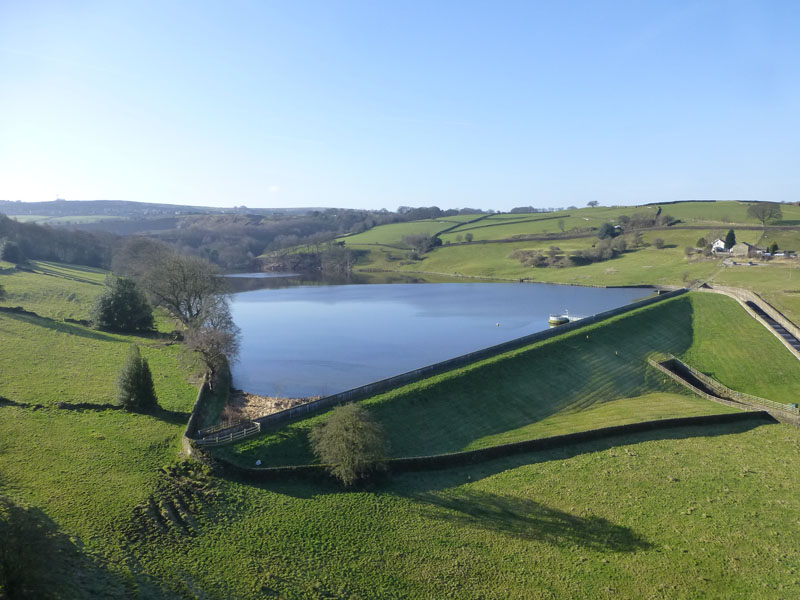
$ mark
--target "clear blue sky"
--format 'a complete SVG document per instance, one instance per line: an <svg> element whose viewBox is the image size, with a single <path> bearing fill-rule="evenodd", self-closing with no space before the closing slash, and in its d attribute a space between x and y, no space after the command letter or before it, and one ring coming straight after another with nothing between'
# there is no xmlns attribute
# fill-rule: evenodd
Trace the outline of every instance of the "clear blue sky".
<svg viewBox="0 0 800 600"><path fill-rule="evenodd" d="M426 1L315 2L289 1L152 2L0 0L0 200L114 199L206 205L386 207L429 205L505 209L521 205L624 204L694 198L800 201L800 3L761 1L502 2Z"/></svg>

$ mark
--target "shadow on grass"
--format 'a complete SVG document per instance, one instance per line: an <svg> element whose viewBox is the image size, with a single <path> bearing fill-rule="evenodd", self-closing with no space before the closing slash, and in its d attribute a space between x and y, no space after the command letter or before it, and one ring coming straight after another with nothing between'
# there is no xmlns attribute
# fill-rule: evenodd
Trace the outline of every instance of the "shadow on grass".
<svg viewBox="0 0 800 600"><path fill-rule="evenodd" d="M143 414L152 416L157 419L173 425L182 425L187 423L191 415L189 412L175 411L159 408L159 409L151 412L141 413Z"/></svg>
<svg viewBox="0 0 800 600"><path fill-rule="evenodd" d="M770 417L716 425L694 426L656 430L579 443L556 449L525 453L505 458L494 459L466 466L446 469L402 473L376 480L351 488L354 491L372 491L384 493L393 493L403 496L415 498L433 491L454 488L524 466L560 460L566 460L585 454L606 451L616 447L632 445L654 441L677 440L740 434L761 426L778 423ZM347 490L331 478L320 477L313 479L297 479L251 484L276 493L303 498L311 498L321 495L343 493Z"/></svg>
<svg viewBox="0 0 800 600"><path fill-rule="evenodd" d="M46 405L33 403L20 402L1 396L0 397L0 406L6 405L35 410L46 409L55 409L73 411L77 412L90 411L121 410L123 409L122 405L106 403L72 403L60 402Z"/></svg>
<svg viewBox="0 0 800 600"><path fill-rule="evenodd" d="M119 342L119 339L106 334L77 325L54 320L46 317L18 313L11 311L3 311L3 314L13 319L44 328L63 333L100 341Z"/></svg>
<svg viewBox="0 0 800 600"><path fill-rule="evenodd" d="M33 410L54 409L74 412L115 410L113 411L125 411L124 407L118 404L114 404L106 403L102 404L92 403L71 403L61 402L47 405L15 401L0 395L0 408L4 405ZM152 417L170 424L177 425L181 425L187 423L190 416L190 412L174 411L158 407L158 409L153 411L137 412L139 414Z"/></svg>
<svg viewBox="0 0 800 600"><path fill-rule="evenodd" d="M82 543L60 532L57 525L40 508L18 505L9 498L0 495L0 538L3 544L3 550L0 554L0 598L120 597L124 597L130 593L126 582L93 559L83 551Z"/></svg>
<svg viewBox="0 0 800 600"><path fill-rule="evenodd" d="M595 516L581 517L549 507L530 499L514 496L503 496L469 488L459 488L440 494L425 494L414 497L424 505L429 517L459 528L480 529L530 541L537 541L556 546L569 547L577 546L594 551L633 552L652 548L651 544L627 527L616 525L604 518Z"/></svg>

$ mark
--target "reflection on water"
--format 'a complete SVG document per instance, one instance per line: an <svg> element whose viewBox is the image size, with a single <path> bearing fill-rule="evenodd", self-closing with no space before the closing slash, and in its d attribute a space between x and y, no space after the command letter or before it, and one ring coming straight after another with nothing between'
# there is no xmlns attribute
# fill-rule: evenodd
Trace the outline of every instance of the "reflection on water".
<svg viewBox="0 0 800 600"><path fill-rule="evenodd" d="M300 274L288 273L238 273L225 275L228 288L232 293L236 293L261 289L278 289L301 286L383 284L464 282L463 278L455 278L443 276L426 277L410 274L386 273L380 273L352 274L348 276L336 277L305 273Z"/></svg>
<svg viewBox="0 0 800 600"><path fill-rule="evenodd" d="M234 385L251 393L299 397L331 394L548 328L548 315L569 310L570 315L587 316L626 304L650 294L652 290L637 288L592 288L526 283L468 283L344 285L326 285L323 281L292 277L255 280L258 285L235 295L232 304L234 319L243 331L240 359L233 367ZM236 283L254 281L238 277Z"/></svg>

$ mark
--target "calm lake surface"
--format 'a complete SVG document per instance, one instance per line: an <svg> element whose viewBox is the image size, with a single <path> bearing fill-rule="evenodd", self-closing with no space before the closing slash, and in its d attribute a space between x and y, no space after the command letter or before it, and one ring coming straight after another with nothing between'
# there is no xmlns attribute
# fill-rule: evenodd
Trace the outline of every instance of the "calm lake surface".
<svg viewBox="0 0 800 600"><path fill-rule="evenodd" d="M640 288L621 288L609 289L522 283L438 283L434 284L298 285L281 289L261 289L233 294L232 315L242 331L241 357L233 366L234 386L255 394L303 397L335 393L548 328L548 316L568 309L571 316L587 316L626 304L652 294L652 290Z"/></svg>

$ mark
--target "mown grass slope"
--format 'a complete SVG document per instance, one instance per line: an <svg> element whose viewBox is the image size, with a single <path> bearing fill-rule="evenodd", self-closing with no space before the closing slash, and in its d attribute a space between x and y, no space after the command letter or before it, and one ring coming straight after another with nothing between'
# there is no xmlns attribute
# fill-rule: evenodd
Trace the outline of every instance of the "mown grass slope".
<svg viewBox="0 0 800 600"><path fill-rule="evenodd" d="M411 384L363 402L386 430L393 456L412 456L450 452L540 437L550 432L578 431L604 425L726 410L705 400L675 398L684 391L647 365L646 358L652 352L669 352L679 356L733 388L783 403L800 394L800 364L764 327L752 320L736 302L724 296L694 293L671 300L513 352ZM255 438L218 449L219 455L250 466L258 460L267 465L313 463L307 440L309 428L326 418L327 412ZM596 413L588 411L621 399L629 400Z"/></svg>

